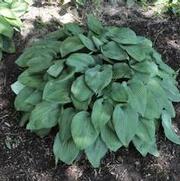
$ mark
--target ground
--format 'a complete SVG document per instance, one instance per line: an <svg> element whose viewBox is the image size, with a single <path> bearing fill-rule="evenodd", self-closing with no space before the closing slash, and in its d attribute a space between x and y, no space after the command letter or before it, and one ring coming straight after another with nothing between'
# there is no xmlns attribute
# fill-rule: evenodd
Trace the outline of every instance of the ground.
<svg viewBox="0 0 180 181"><path fill-rule="evenodd" d="M21 33L16 33L15 38L16 46L17 50L16 54L9 55L5 55L4 62L0 66L0 156L0 181L66 181L70 180L91 181L112 181L110 180L127 181L178 181L180 177L180 147L166 140L162 131L157 133L158 141L158 147L161 155L157 158L149 155L144 158L138 153L132 145L127 149L121 149L116 153L109 153L102 161L100 169L93 169L85 158L82 158L80 162L74 163L71 167L60 162L56 167L52 150L53 139L55 135L52 133L48 136L44 138L40 138L26 130L18 125L19 114L13 108L14 95L11 90L10 85L16 80L18 75L21 71L14 63L16 59L22 52L25 47L35 39L55 29L60 25L66 22L75 20L80 22L84 22L85 12L91 12L94 7L89 5L84 9L80 9L80 19L75 8L70 3L69 7L59 7L56 3L50 5L46 4L36 2L30 9L29 13L25 14L23 18L24 26ZM156 49L162 54L165 62L177 71L180 66L180 18L172 16L152 16L152 9L144 11L136 8L128 10L123 6L118 4L114 7L107 2L104 2L99 9L95 11L104 24L123 26L129 26L139 35L146 36L152 40ZM180 104L175 104L177 116L174 120L174 125L177 129L180 128ZM180 84L180 75L178 79Z"/></svg>

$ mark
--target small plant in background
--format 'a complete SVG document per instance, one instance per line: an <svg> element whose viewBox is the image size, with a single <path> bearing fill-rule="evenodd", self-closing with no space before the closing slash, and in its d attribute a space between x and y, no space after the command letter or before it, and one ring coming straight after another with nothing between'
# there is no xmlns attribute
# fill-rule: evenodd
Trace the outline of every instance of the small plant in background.
<svg viewBox="0 0 180 181"><path fill-rule="evenodd" d="M174 131L172 127L171 119L175 117L175 111L171 102L180 102L180 93L177 87L176 76L176 72L163 62L160 54L156 52L152 46L152 42L144 37L135 35L135 32L128 28L111 26L103 26L100 22L89 14L87 23L88 27L88 31L74 23L67 24L61 29L48 35L42 40L36 42L30 47L26 49L16 62L24 70L19 76L17 81L12 86L13 91L17 94L15 101L15 109L22 112L21 124L26 124L27 129L41 136L49 135L50 130L54 127L58 127L58 131L54 143L53 149L56 161L60 160L68 164L70 164L79 157L78 155L85 153L93 167L99 167L101 158L109 151L116 151L123 146L127 148L131 141L138 151L145 157L148 153L158 157L158 152L156 142L156 134L161 123L167 138L175 143L180 144L180 138Z"/></svg>
<svg viewBox="0 0 180 181"><path fill-rule="evenodd" d="M27 11L30 0L0 0L0 61L2 58L2 52L11 53L15 52L15 46L12 40L14 29L19 30L22 25L22 23L20 19L21 16Z"/></svg>

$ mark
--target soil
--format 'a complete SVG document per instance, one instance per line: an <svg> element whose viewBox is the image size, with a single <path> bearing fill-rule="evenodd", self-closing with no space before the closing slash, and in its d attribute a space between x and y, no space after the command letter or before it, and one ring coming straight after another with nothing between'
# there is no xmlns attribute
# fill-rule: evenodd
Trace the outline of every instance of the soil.
<svg viewBox="0 0 180 181"><path fill-rule="evenodd" d="M52 12L56 18L56 12L61 17L67 15L66 11L61 15L63 9L55 4L50 6L42 3L35 3L23 18L25 26L21 33L15 34L15 40L17 48L16 54L9 55L5 55L3 63L0 66L0 155L0 181L64 181L68 180L93 181L114 181L112 180L125 181L178 181L180 177L180 147L166 140L161 129L157 136L158 147L161 155L157 158L149 155L144 158L138 153L132 145L127 149L121 149L116 153L108 153L102 161L100 169L93 169L85 158L78 162L70 166L60 163L56 167L52 151L52 146L54 137L53 133L44 138L40 138L26 130L18 125L19 113L15 111L13 107L14 95L11 90L10 85L14 82L21 71L14 62L28 44L33 40L45 34L49 31L55 30L57 26L62 24L62 21L49 19L45 15L46 23L43 22L42 14L48 14L51 8L51 13L54 6L56 10ZM165 62L177 71L180 66L180 19L177 17L164 16L166 17L148 16L148 13L141 10L128 9L121 5L112 6L106 2L102 4L102 9L98 9L97 13L104 23L109 25L128 26L134 30L139 35L146 36L152 40L156 49L162 54ZM177 115L174 120L176 128L180 128L180 104L175 105ZM90 7L88 7L80 12L82 17L84 12L89 12ZM72 13L77 12L70 5ZM74 17L78 17L68 15L67 17ZM178 80L180 84L180 74ZM32 18L30 22L30 17Z"/></svg>

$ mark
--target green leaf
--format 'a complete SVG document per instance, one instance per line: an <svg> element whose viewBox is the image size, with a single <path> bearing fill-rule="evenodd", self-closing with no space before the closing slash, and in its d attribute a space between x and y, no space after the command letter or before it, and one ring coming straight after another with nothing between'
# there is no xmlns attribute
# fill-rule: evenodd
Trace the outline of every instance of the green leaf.
<svg viewBox="0 0 180 181"><path fill-rule="evenodd" d="M83 33L83 29L77 24L75 23L68 23L64 25L64 29L66 33L67 31L68 35L69 33L73 35L77 35L81 33Z"/></svg>
<svg viewBox="0 0 180 181"><path fill-rule="evenodd" d="M14 93L17 94L22 90L25 86L18 81L17 81L11 85L11 88Z"/></svg>
<svg viewBox="0 0 180 181"><path fill-rule="evenodd" d="M5 17L0 16L0 34L1 34L9 38L12 38L13 34L13 32L14 32L12 27L10 25L4 18Z"/></svg>
<svg viewBox="0 0 180 181"><path fill-rule="evenodd" d="M123 44L137 44L139 42L135 33L135 32L128 28L123 28L125 27L120 28L116 27L109 27L108 30L108 36L112 38L111 39L118 43Z"/></svg>
<svg viewBox="0 0 180 181"><path fill-rule="evenodd" d="M92 110L91 119L94 126L98 133L100 131L111 118L112 113L113 111L113 107L112 105L101 98L102 99L97 99L94 104Z"/></svg>
<svg viewBox="0 0 180 181"><path fill-rule="evenodd" d="M114 64L113 65L113 79L127 78L131 78L132 76L132 71L130 67L125 63L116 63Z"/></svg>
<svg viewBox="0 0 180 181"><path fill-rule="evenodd" d="M122 148L122 144L118 138L115 132L115 130L113 130L106 124L101 130L101 137L104 142L108 148L112 151L117 151L121 146Z"/></svg>
<svg viewBox="0 0 180 181"><path fill-rule="evenodd" d="M23 73L22 72L18 78L18 81L24 85L27 86L34 88L41 89L44 85L43 79L42 79L41 75L30 75L29 71L27 70L29 69L25 70Z"/></svg>
<svg viewBox="0 0 180 181"><path fill-rule="evenodd" d="M129 83L129 86L130 90L128 91L128 95L129 99L128 102L132 107L135 110L143 116L144 116L146 110L147 100L147 89L145 85L140 81L136 80L136 81L134 80Z"/></svg>
<svg viewBox="0 0 180 181"><path fill-rule="evenodd" d="M152 77L157 75L158 73L158 67L154 62L144 61L142 62L137 63L133 65L130 66L135 70L143 73L145 73L150 74Z"/></svg>
<svg viewBox="0 0 180 181"><path fill-rule="evenodd" d="M93 94L93 93L88 87L85 83L84 76L83 75L79 77L73 82L73 83L71 87L71 93L73 94L74 98L75 98L81 102L89 100L89 99Z"/></svg>
<svg viewBox="0 0 180 181"><path fill-rule="evenodd" d="M139 62L143 61L146 57L146 53L145 48L143 45L137 44L139 45L132 45L124 46L120 46L125 50L126 50L129 55L137 61Z"/></svg>
<svg viewBox="0 0 180 181"><path fill-rule="evenodd" d="M73 52L77 51L83 48L84 48L84 46L80 40L77 36L71 36L73 37L69 37L65 39L62 43L60 47L60 52L62 57L64 57L69 54Z"/></svg>
<svg viewBox="0 0 180 181"><path fill-rule="evenodd" d="M100 137L98 137L94 144L93 144L86 149L85 152L87 156L88 159L92 165L92 166L96 168L100 166L100 162L102 158L103 156L104 158L104 156L108 150L106 146L103 141L102 141Z"/></svg>
<svg viewBox="0 0 180 181"><path fill-rule="evenodd" d="M64 61L62 60L58 60L54 62L54 64L49 67L47 71L48 74L54 77L58 77L62 71L64 67L64 63L63 65Z"/></svg>
<svg viewBox="0 0 180 181"><path fill-rule="evenodd" d="M138 115L130 106L122 108L120 105L116 105L116 106L113 113L113 121L114 127L118 137L123 144L123 145L127 147L128 146L130 142L133 138L135 134L139 123L138 116Z"/></svg>
<svg viewBox="0 0 180 181"><path fill-rule="evenodd" d="M55 156L56 163L57 163L59 159L67 164L73 164L71 163L75 160L79 153L79 149L76 146L72 139L70 139L66 141L62 141L59 135L59 133L56 134L58 135L56 135L53 147L53 151Z"/></svg>
<svg viewBox="0 0 180 181"><path fill-rule="evenodd" d="M155 124L154 120L150 120L141 118L139 124L138 129L136 135L133 139L133 142L137 150L144 156L146 156L148 152L149 153L155 156L158 156L159 154L157 148L155 134Z"/></svg>
<svg viewBox="0 0 180 181"><path fill-rule="evenodd" d="M96 64L95 63L95 62L92 56L84 53L75 53L71 55L67 58L66 63L67 65L71 67L75 67L75 71L78 72L83 72L90 67Z"/></svg>
<svg viewBox="0 0 180 181"><path fill-rule="evenodd" d="M59 135L62 141L67 141L72 137L71 134L71 126L72 120L74 116L76 113L74 109L70 107L71 108L67 108L63 110L61 115L59 119L58 120L59 126L60 132L59 130Z"/></svg>
<svg viewBox="0 0 180 181"><path fill-rule="evenodd" d="M24 101L28 104L35 105L39 103L42 99L42 92L37 90L33 91L32 94Z"/></svg>
<svg viewBox="0 0 180 181"><path fill-rule="evenodd" d="M108 86L112 79L112 66L110 65L104 65L102 66L98 65L94 67L89 69L85 72L85 81L87 85L88 85L90 89L94 91L96 93L98 93L102 91L106 86Z"/></svg>
<svg viewBox="0 0 180 181"><path fill-rule="evenodd" d="M33 92L34 90L32 88L26 87L22 89L16 97L15 100L15 104L14 102L16 110L21 111L31 111L33 109L33 105L26 102L25 100L29 98Z"/></svg>
<svg viewBox="0 0 180 181"><path fill-rule="evenodd" d="M158 104L157 103L155 95L154 97L153 95L149 90L147 93L147 101L146 110L144 116L145 118L152 119L156 118L159 119L161 112L161 107L160 109Z"/></svg>
<svg viewBox="0 0 180 181"><path fill-rule="evenodd" d="M74 77L74 73L73 71L68 74L68 75L66 74L62 75L62 76L55 80L49 80L45 86L43 93L43 99L47 101L58 102L56 103L65 104L71 102L70 97L70 91L71 85L73 81Z"/></svg>
<svg viewBox="0 0 180 181"><path fill-rule="evenodd" d="M103 31L103 27L100 21L95 18L91 13L89 16L88 14L87 20L87 24L89 29L94 32L94 33L99 34Z"/></svg>
<svg viewBox="0 0 180 181"><path fill-rule="evenodd" d="M40 55L42 56L38 56L31 59L27 62L27 66L29 67L28 71L30 72L28 73L38 73L48 69L52 63L52 61L53 57L49 55L43 55L45 56Z"/></svg>
<svg viewBox="0 0 180 181"><path fill-rule="evenodd" d="M113 82L112 85L111 90L111 94L110 92L111 97L114 101L121 102L127 102L128 100L128 93L125 88L123 84L115 82Z"/></svg>
<svg viewBox="0 0 180 181"><path fill-rule="evenodd" d="M73 139L78 148L83 149L84 149L93 144L97 137L98 136L91 122L90 116L88 112L84 111L80 111L82 112L77 113L73 118L71 126L71 131Z"/></svg>
<svg viewBox="0 0 180 181"><path fill-rule="evenodd" d="M85 47L92 51L95 51L95 47L92 40L85 36L86 35L80 34L78 36L81 41L84 45Z"/></svg>
<svg viewBox="0 0 180 181"><path fill-rule="evenodd" d="M126 60L129 58L126 52L127 51L125 51L119 46L118 45L118 44L112 41L111 41L106 44L102 46L101 51L104 55L105 56L109 58L114 59L119 61Z"/></svg>
<svg viewBox="0 0 180 181"><path fill-rule="evenodd" d="M160 83L163 88L165 91L167 95L168 99L174 102L179 102L180 100L180 91L178 89L173 83L170 79L166 78L167 79L162 79L164 80L160 82L162 83Z"/></svg>
<svg viewBox="0 0 180 181"><path fill-rule="evenodd" d="M163 111L162 114L162 125L164 129L164 132L167 138L171 141L179 145L180 145L180 136L176 134L172 127L172 124L170 115L165 111Z"/></svg>
<svg viewBox="0 0 180 181"><path fill-rule="evenodd" d="M58 104L44 101L40 103L36 105L36 106L32 111L30 117L29 123L28 123L26 128L30 130L37 130L46 128L50 128L54 127L57 123L59 113L59 109Z"/></svg>
<svg viewBox="0 0 180 181"><path fill-rule="evenodd" d="M14 43L10 38L3 36L3 46L2 50L7 53L14 53L15 51L15 44Z"/></svg>
<svg viewBox="0 0 180 181"><path fill-rule="evenodd" d="M92 36L92 39L97 49L101 49L99 48L104 44L100 39L95 36Z"/></svg>
<svg viewBox="0 0 180 181"><path fill-rule="evenodd" d="M159 152L158 152L156 143L155 142L149 143L147 143L142 140L137 136L136 135L133 139L133 143L136 148L141 154L142 156L146 156L147 154L148 153L149 153L157 157L159 156Z"/></svg>
<svg viewBox="0 0 180 181"><path fill-rule="evenodd" d="M76 99L76 97L75 99L73 95L71 95L71 100L73 104L74 107L78 110L87 110L90 102L91 100L91 98L87 100L82 102Z"/></svg>

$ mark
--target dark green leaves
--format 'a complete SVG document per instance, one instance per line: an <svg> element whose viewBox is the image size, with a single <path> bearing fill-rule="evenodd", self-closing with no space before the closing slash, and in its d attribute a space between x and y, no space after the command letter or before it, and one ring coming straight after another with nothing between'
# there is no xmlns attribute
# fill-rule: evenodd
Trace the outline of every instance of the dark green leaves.
<svg viewBox="0 0 180 181"><path fill-rule="evenodd" d="M108 149L107 148L103 141L102 142L101 138L98 137L95 143L87 148L85 151L86 154L88 159L93 166L94 167L96 168L99 167L101 159L106 153Z"/></svg>
<svg viewBox="0 0 180 181"><path fill-rule="evenodd" d="M71 87L71 93L73 94L74 98L75 98L81 102L86 101L91 97L93 93L88 87L85 82L84 77L85 76L81 76L77 78L73 83Z"/></svg>
<svg viewBox="0 0 180 181"><path fill-rule="evenodd" d="M84 111L77 113L73 118L71 127L71 131L73 139L76 144L80 149L84 149L93 144L97 137L97 134L91 122L89 113Z"/></svg>
<svg viewBox="0 0 180 181"><path fill-rule="evenodd" d="M131 107L127 107L123 108L119 105L117 105L114 110L113 115L113 121L114 127L118 137L123 144L123 145L127 147L130 142L134 136L138 127L138 115Z"/></svg>
<svg viewBox="0 0 180 181"><path fill-rule="evenodd" d="M27 125L27 129L33 130L37 130L45 128L51 128L57 124L58 115L59 111L58 105L56 103L52 103L44 101L40 103L36 105L36 106L33 110L30 116L30 120L28 124Z"/></svg>
<svg viewBox="0 0 180 181"><path fill-rule="evenodd" d="M67 65L71 67L75 67L75 71L78 72L83 72L90 67L96 64L95 63L95 62L92 56L84 53L75 53L71 55L67 58L66 63Z"/></svg>
<svg viewBox="0 0 180 181"><path fill-rule="evenodd" d="M122 48L118 46L118 44L112 41L108 42L107 44L103 45L101 50L104 55L105 56L109 58L114 59L119 61L128 59L128 55L127 54Z"/></svg>
<svg viewBox="0 0 180 181"><path fill-rule="evenodd" d="M172 127L171 118L169 114L165 111L163 111L162 116L162 125L164 129L164 132L167 138L171 141L175 143L180 145L180 136L178 136L175 132Z"/></svg>
<svg viewBox="0 0 180 181"><path fill-rule="evenodd" d="M66 140L68 141L63 141L60 137L59 133L57 133L54 143L53 147L53 151L55 156L56 162L57 163L59 159L67 164L72 164L72 163L78 155L79 154L79 150L75 144L72 139Z"/></svg>
<svg viewBox="0 0 180 181"><path fill-rule="evenodd" d="M83 48L84 46L80 40L77 36L71 36L73 37L69 37L63 41L60 47L60 52L62 57L64 57L70 53L74 52Z"/></svg>
<svg viewBox="0 0 180 181"><path fill-rule="evenodd" d="M113 27L109 27L108 30L108 36L112 38L112 40L113 40L118 43L125 44L137 44L138 42L138 40L135 33L130 29L128 28L123 28Z"/></svg>
<svg viewBox="0 0 180 181"><path fill-rule="evenodd" d="M103 27L100 21L96 19L93 15L88 15L87 24L88 24L88 28L92 31L97 34L100 34L102 32L103 28Z"/></svg>
<svg viewBox="0 0 180 181"><path fill-rule="evenodd" d="M104 99L99 99L97 100L96 100L93 106L91 117L92 122L96 130L99 131L100 131L102 127L103 128L106 123L110 120L112 113L113 108L111 104L105 101L102 100Z"/></svg>
<svg viewBox="0 0 180 181"><path fill-rule="evenodd" d="M180 101L180 95L175 78L178 74L162 61L161 56L152 47L152 42L144 37L137 36L133 31L128 28L108 27L103 27L101 23L91 15L88 18L88 25L89 29L86 31L76 24L72 23L66 25L59 30L49 35L42 40L37 41L22 54L16 62L20 66L26 69L20 75L17 82L12 85L12 89L17 95L15 102L15 108L20 111L23 111L23 116L20 124L24 126L27 122L27 128L41 137L49 134L52 127L56 127L53 130L58 132L55 138L53 149L56 160L56 164L60 160L68 164L72 164L81 152L85 152L86 155L93 167L98 167L101 160L108 150L112 151L116 151L123 146L128 147L131 141L137 150L144 156L149 153L155 156L159 155L156 143L156 132L160 128L159 123L161 123L167 138L175 143L180 144L180 138L173 129L171 119L175 117L175 111L172 103ZM4 48L4 40L9 38L4 34L0 35L0 50ZM9 40L6 51L10 51L14 49Z"/></svg>
<svg viewBox="0 0 180 181"><path fill-rule="evenodd" d="M86 83L89 87L92 90L96 93L98 93L102 91L111 81L112 77L112 66L110 65L106 65L102 66L98 65L96 66L97 67L91 68L85 72L85 79Z"/></svg>

